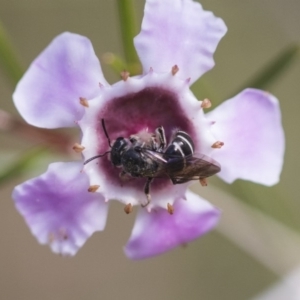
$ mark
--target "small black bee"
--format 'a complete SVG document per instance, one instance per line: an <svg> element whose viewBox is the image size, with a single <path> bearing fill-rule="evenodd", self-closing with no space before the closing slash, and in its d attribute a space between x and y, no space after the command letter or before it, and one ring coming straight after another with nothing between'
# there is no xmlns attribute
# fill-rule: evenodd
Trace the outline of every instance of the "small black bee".
<svg viewBox="0 0 300 300"><path fill-rule="evenodd" d="M147 178L144 190L147 200L143 207L147 206L151 202L150 185L154 178L168 177L175 184L179 184L194 180L202 180L217 173L221 170L219 163L204 155L197 157L194 156L194 144L189 134L180 130L176 131L170 143L167 145L164 128L161 126L156 129L154 133L144 133L132 135L128 138L118 137L112 144L106 129L104 119L102 119L102 126L111 150L99 155L93 157L85 161L84 164L110 153L110 159L113 166L122 168L120 177L128 176L139 178L143 177Z"/></svg>

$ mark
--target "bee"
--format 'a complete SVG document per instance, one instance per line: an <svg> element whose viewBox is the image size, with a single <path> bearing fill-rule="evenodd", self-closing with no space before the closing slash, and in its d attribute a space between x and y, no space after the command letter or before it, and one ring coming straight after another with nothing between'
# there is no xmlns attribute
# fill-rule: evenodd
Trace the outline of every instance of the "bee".
<svg viewBox="0 0 300 300"><path fill-rule="evenodd" d="M161 126L156 129L154 133L144 132L132 135L128 138L118 137L112 144L106 129L104 119L102 119L102 126L110 148L111 150L88 159L84 163L84 165L97 158L99 158L109 153L111 162L114 167L121 168L120 177L130 176L136 178L147 178L144 188L144 192L146 196L146 203L141 206L145 207L151 202L150 188L152 181L156 178L161 178L166 177L170 179L173 184L181 184L193 180L203 180L221 171L220 164L211 158L205 155L194 156L194 144L190 135L182 130L178 130L174 133L170 143L167 143L164 128Z"/></svg>

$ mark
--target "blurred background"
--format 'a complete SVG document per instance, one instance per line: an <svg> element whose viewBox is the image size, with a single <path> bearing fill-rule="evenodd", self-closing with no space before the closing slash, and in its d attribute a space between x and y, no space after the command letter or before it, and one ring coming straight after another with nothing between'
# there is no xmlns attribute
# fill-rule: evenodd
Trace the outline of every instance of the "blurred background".
<svg viewBox="0 0 300 300"><path fill-rule="evenodd" d="M214 178L206 189L193 185L194 190L223 210L223 217L217 229L187 246L148 260L134 262L127 259L122 250L130 234L135 215L124 215L123 206L117 203L112 203L105 232L94 234L74 258L63 258L52 253L48 247L39 245L29 231L22 218L15 209L10 195L14 186L46 170L48 163L56 161L67 161L78 158L53 151L39 157L22 175L14 176L0 185L0 299L44 300L61 299L166 299L241 300L245 299L262 300L300 299L300 208L298 171L300 167L299 153L300 105L300 60L298 55L270 82L264 87L280 99L286 138L286 149L285 162L280 183L272 188L260 186L252 183L239 181L229 186ZM232 96L246 86L282 53L299 43L300 21L300 0L249 1L231 0L202 0L202 4L206 10L210 10L223 19L228 27L228 33L219 45L215 57L216 67L192 87L197 98L209 97L215 105ZM7 32L25 70L31 62L59 32L69 31L85 35L92 41L96 53L101 60L105 52L112 52L123 56L118 13L116 2L121 0L108 1L102 0L42 0L0 0L0 19ZM0 131L0 175L28 151L35 148L36 143L7 131ZM0 108L19 118L11 99L14 85L0 69ZM134 0L138 26L142 21L144 0ZM119 79L108 65L102 64L106 78L111 84ZM77 141L76 132L68 130L73 142Z"/></svg>

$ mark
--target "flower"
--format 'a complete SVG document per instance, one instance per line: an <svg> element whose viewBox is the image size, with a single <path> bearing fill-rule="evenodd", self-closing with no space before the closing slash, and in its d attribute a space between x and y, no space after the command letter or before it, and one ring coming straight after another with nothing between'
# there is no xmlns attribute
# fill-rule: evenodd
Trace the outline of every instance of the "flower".
<svg viewBox="0 0 300 300"><path fill-rule="evenodd" d="M284 147L284 137L278 100L267 92L248 88L205 115L202 109L210 105L208 100L198 101L189 89L190 85L214 66L213 53L227 29L223 21L209 12L203 10L200 4L191 0L147 0L141 32L134 40L135 46L143 67L143 75L129 78L125 72L121 81L110 86L104 77L98 60L88 39L79 35L68 33L60 34L35 60L19 83L13 96L15 105L25 120L32 125L45 128L80 127L82 134L81 144L74 148L81 151L85 160L109 151L109 143L100 120L105 119L105 127L111 140L136 134L153 133L158 126L163 126L168 142L177 127L189 133L195 145L195 151L220 162L221 172L217 175L229 183L239 178L271 186L278 182L283 163ZM25 182L14 189L13 196L17 208L40 243L49 245L53 251L65 255L74 255L92 233L104 230L108 209L108 202L114 199L124 203L126 213L131 211L132 206L144 204L146 200L144 190L145 178L128 178L124 181L119 175L120 169L113 166L106 155L83 165L83 161L64 163L53 163L43 175ZM140 207L131 236L125 248L125 254L132 259L141 259L160 254L181 244L185 244L197 238L213 228L217 224L220 214L219 210L197 195L187 190L191 182L174 185L166 178L156 178L151 186L151 201L147 207Z"/></svg>

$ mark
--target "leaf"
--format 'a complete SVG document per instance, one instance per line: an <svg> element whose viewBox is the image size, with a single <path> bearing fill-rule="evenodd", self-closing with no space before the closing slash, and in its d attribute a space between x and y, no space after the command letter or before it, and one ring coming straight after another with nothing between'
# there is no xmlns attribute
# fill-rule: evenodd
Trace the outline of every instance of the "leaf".
<svg viewBox="0 0 300 300"><path fill-rule="evenodd" d="M257 74L253 79L248 82L242 87L238 91L236 94L247 87L251 87L261 89L265 89L273 83L278 77L282 75L285 70L289 67L299 54L299 44L293 44L288 47L274 59L269 63L261 70Z"/></svg>
<svg viewBox="0 0 300 300"><path fill-rule="evenodd" d="M15 52L7 34L4 29L0 21L0 67L4 72L4 73L12 83L14 86L19 81L23 74L23 69L17 56L16 52Z"/></svg>
<svg viewBox="0 0 300 300"><path fill-rule="evenodd" d="M43 155L48 151L46 148L42 147L38 147L30 150L26 152L20 157L16 159L16 160L0 173L0 185L4 184L7 181L12 178L21 174L25 171L35 162L37 158Z"/></svg>

